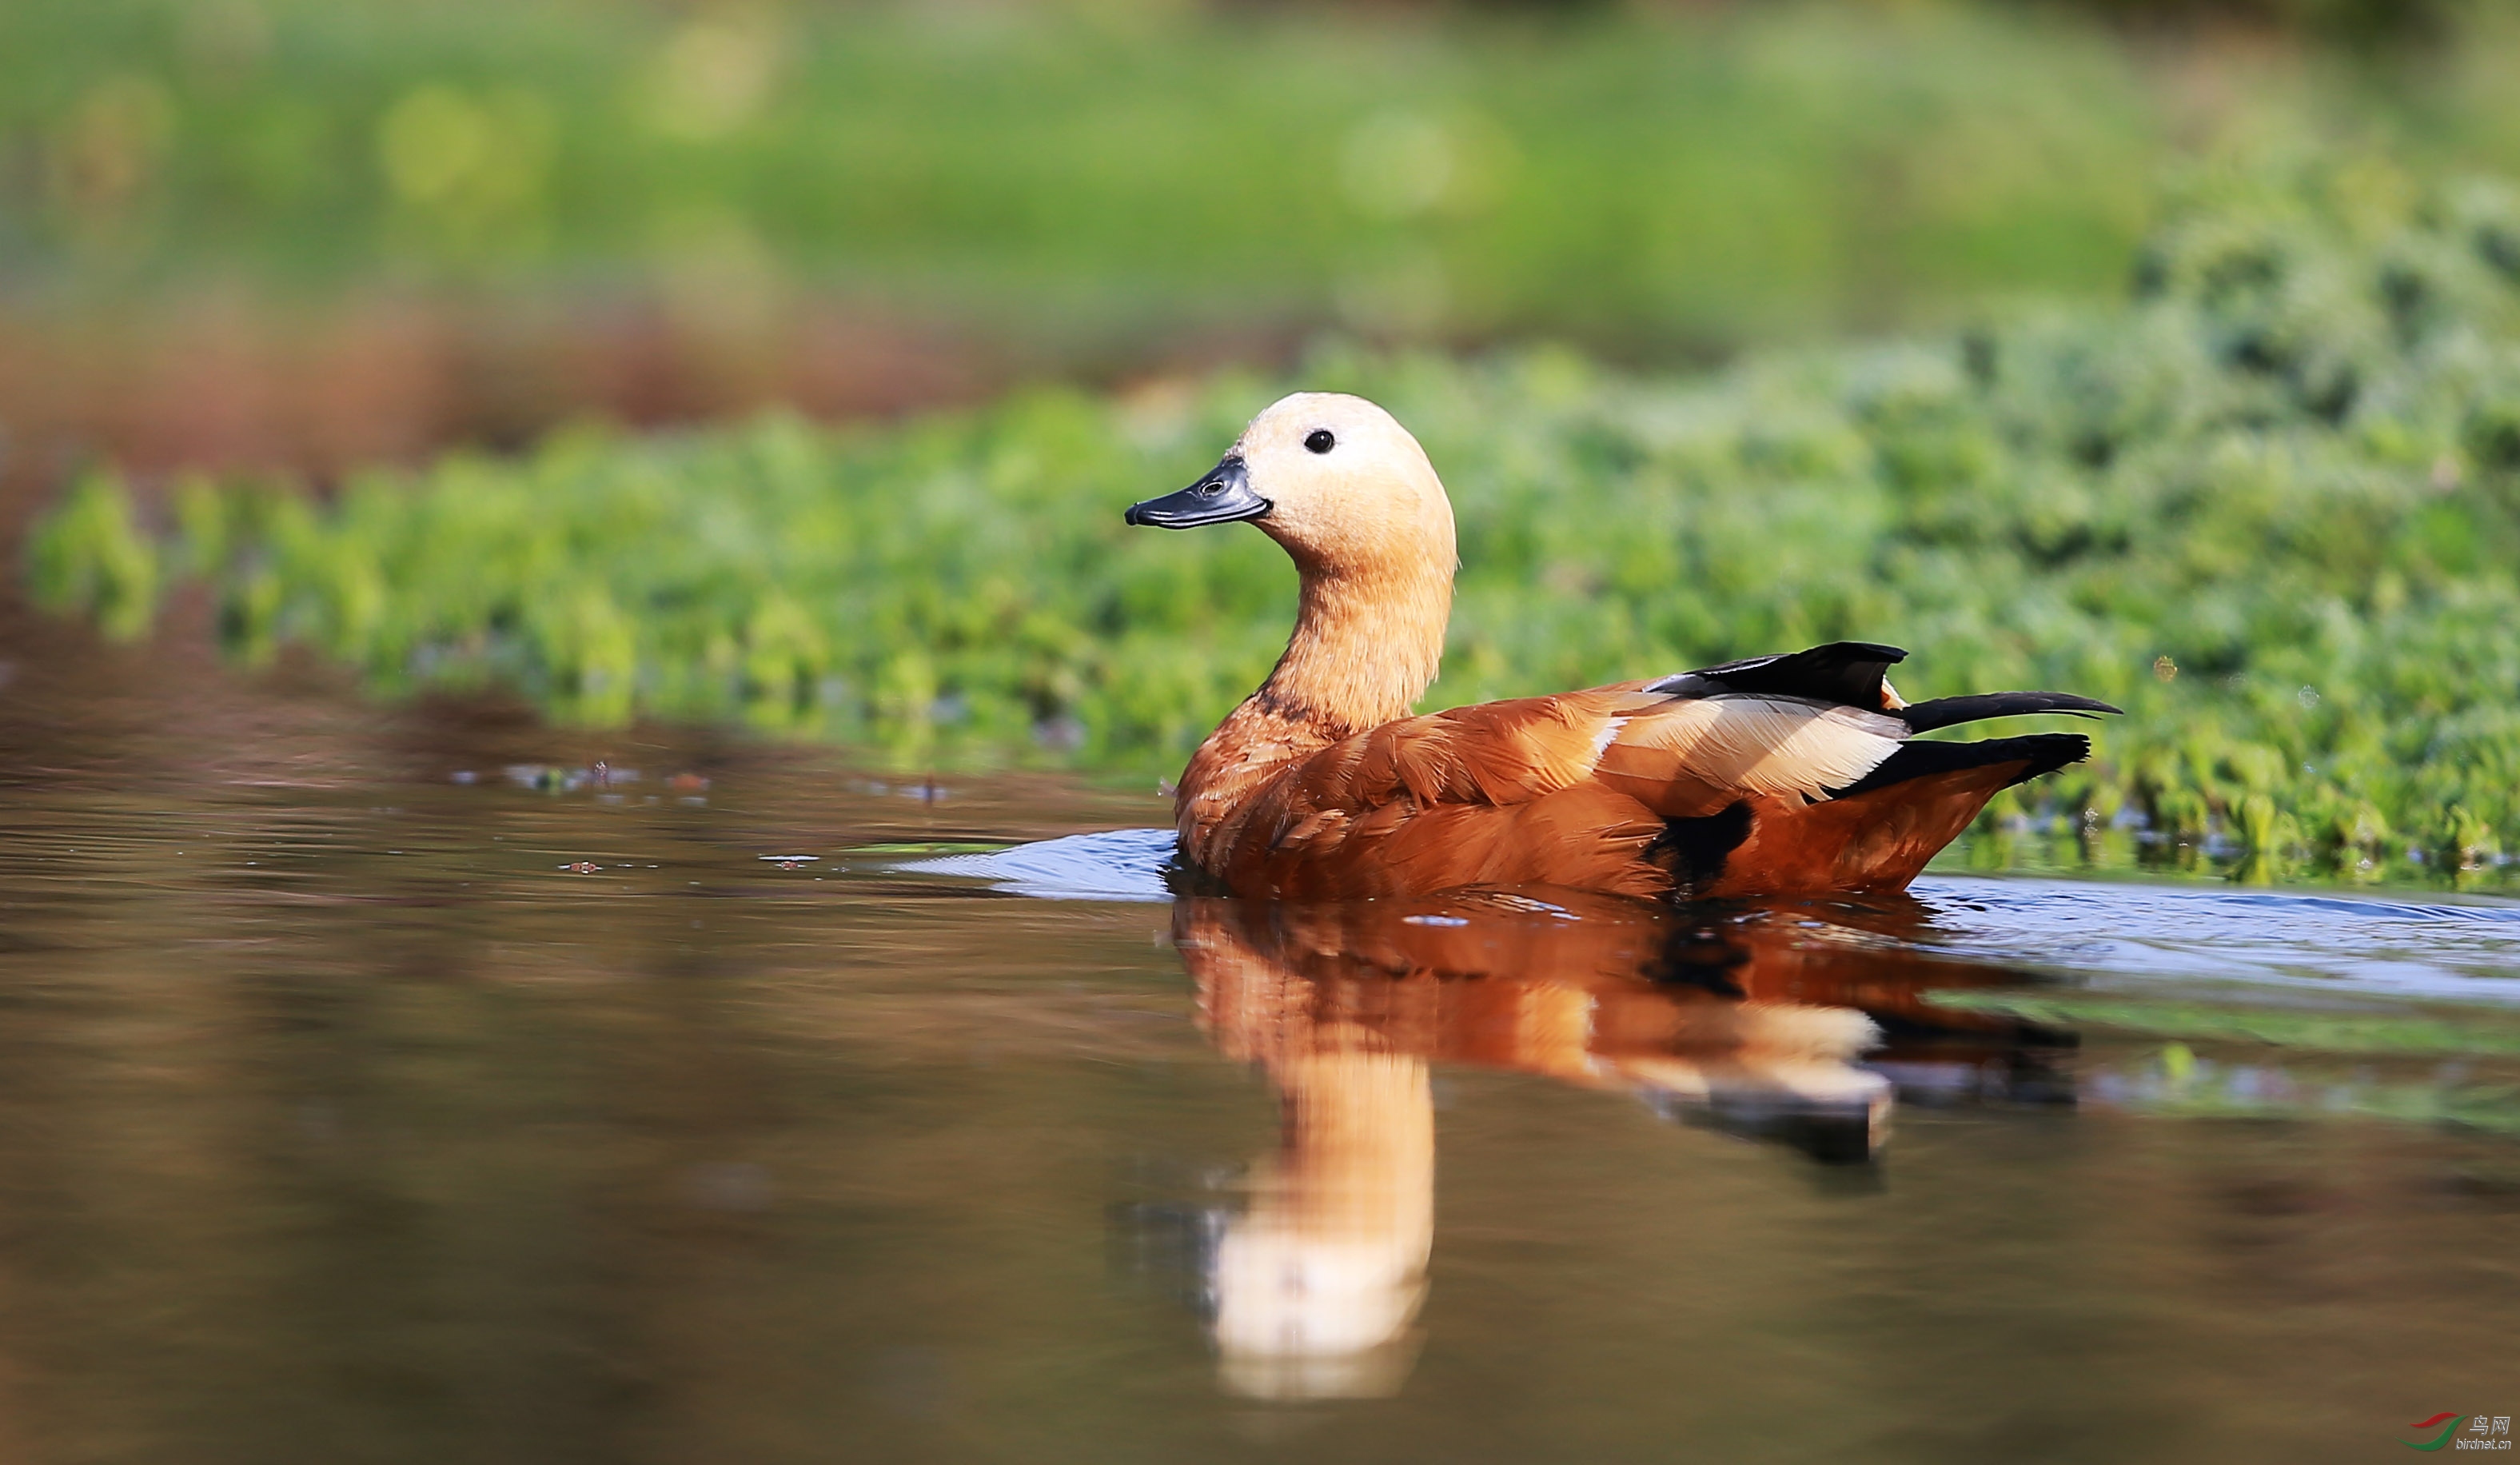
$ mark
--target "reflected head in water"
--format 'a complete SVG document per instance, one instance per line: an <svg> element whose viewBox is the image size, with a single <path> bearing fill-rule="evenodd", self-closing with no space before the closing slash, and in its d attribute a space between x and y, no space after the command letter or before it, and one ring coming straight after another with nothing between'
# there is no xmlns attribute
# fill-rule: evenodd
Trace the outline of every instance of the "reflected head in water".
<svg viewBox="0 0 2520 1465"><path fill-rule="evenodd" d="M1366 1028L1328 1024L1268 1066L1283 1106L1283 1137L1279 1151L1254 1167L1247 1211L1227 1223L1215 1249L1210 1284L1215 1309L1213 1328L1228 1384L1236 1393L1272 1397L1350 1396L1388 1394L1405 1377L1416 1349L1412 1325L1423 1299L1433 1224L1433 1110L1427 1062L1419 1055L1395 1050Z"/></svg>
<svg viewBox="0 0 2520 1465"><path fill-rule="evenodd" d="M1277 1087L1284 1114L1280 1148L1256 1167L1245 1211L1225 1222L1205 1264L1225 1383L1236 1392L1278 1398L1388 1393L1407 1373L1433 1238L1434 1122L1428 1065L1442 1061L1527 1072L1584 1086L1634 1091L1656 1108L1739 1133L1782 1140L1824 1162L1866 1162L1888 1136L1892 1081L1856 1061L1885 1036L1868 1005L1900 1029L1923 1030L1925 986L2000 982L2008 974L1927 958L1900 939L1922 925L1921 908L1907 900L1832 910L1829 922L1773 909L1684 915L1658 903L1580 893L1475 891L1416 900L1309 904L1196 897L1176 903L1174 930L1210 1033L1226 1055L1260 1066Z"/></svg>

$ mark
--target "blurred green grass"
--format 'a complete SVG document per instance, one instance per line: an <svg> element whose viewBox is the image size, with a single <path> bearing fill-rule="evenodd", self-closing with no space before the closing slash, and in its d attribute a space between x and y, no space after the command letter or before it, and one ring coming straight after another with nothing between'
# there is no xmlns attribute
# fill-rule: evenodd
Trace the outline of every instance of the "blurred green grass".
<svg viewBox="0 0 2520 1465"><path fill-rule="evenodd" d="M1463 574L1437 706L1596 683L1838 638L1888 639L1917 653L1898 677L1909 697L2051 686L2108 698L2130 712L2095 728L2096 758L1995 805L1981 847L1997 861L2029 814L2101 867L2232 852L2258 877L2308 868L2364 880L2427 871L2491 882L2520 843L2520 192L2488 180L2432 186L2369 160L2285 172L2199 175L2171 203L2122 304L2016 311L1956 333L1755 355L1711 376L1620 376L1562 349L1471 358L1326 346L1290 380L1374 395L1422 436L1459 505ZM164 578L207 577L231 647L254 662L296 640L359 666L384 691L498 681L521 686L561 718L740 717L774 733L866 742L906 767L1014 762L1164 773L1271 664L1291 616L1292 573L1274 545L1243 527L1176 536L1123 528L1124 504L1191 480L1286 382L1235 373L1104 398L1055 389L895 428L830 431L777 416L738 429L643 439L573 431L517 461L458 455L421 473L370 472L324 504L279 486L196 481L174 494L169 525L144 523L113 475L90 477L32 538L34 588L129 635L147 627Z"/></svg>
<svg viewBox="0 0 2520 1465"><path fill-rule="evenodd" d="M2138 46L2067 9L1952 4L1822 4L1419 14L1127 5L682 7L536 0L18 0L0 9L0 285L17 300L112 309L207 285L292 302L370 290L652 295L724 330L768 329L798 295L853 297L1015 338L1111 344L1275 324L1457 342L1537 331L1655 359L1792 332L1922 321L1995 291L2103 295L2122 278L2160 171L2200 149L2381 140L2417 159L2520 171L2520 102L2506 84L2520 31L2486 17L2412 65L2274 40Z"/></svg>

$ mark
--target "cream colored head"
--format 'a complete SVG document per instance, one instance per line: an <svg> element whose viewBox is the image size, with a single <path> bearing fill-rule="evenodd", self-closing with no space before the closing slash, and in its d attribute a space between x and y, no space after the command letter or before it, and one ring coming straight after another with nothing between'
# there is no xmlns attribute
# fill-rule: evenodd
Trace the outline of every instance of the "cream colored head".
<svg viewBox="0 0 2520 1465"><path fill-rule="evenodd" d="M1254 701L1339 737L1402 715L1435 676L1450 608L1456 558L1453 516L1446 495L1420 445L1386 411L1357 396L1310 392L1286 396L1258 415L1215 468L1189 488L1131 507L1129 524L1180 529L1250 520L1286 549L1301 573L1301 604L1287 652Z"/></svg>
<svg viewBox="0 0 2520 1465"><path fill-rule="evenodd" d="M1449 577L1455 567L1454 520L1447 495L1419 442L1388 413L1365 398L1340 393L1303 392L1284 397L1255 417L1236 444L1253 490L1272 505L1255 523L1304 565L1336 573L1388 569L1422 572L1432 568Z"/></svg>
<svg viewBox="0 0 2520 1465"><path fill-rule="evenodd" d="M1307 572L1348 577L1451 575L1455 567L1454 521L1445 491L1421 446L1390 414L1365 398L1338 393L1299 392L1281 399L1255 417L1216 468L1189 489L1133 507L1130 523L1179 528L1247 519L1279 541Z"/></svg>

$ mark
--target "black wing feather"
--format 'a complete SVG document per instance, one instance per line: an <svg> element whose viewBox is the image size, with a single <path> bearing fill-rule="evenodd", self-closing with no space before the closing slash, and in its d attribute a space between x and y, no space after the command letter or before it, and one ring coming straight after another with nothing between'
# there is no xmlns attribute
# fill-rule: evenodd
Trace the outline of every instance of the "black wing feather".
<svg viewBox="0 0 2520 1465"><path fill-rule="evenodd" d="M1748 659L1663 678L1646 686L1648 692L1700 697L1726 693L1802 698L1875 710L1883 710L1882 681L1887 667L1906 659L1905 650L1876 643L1839 642L1793 653Z"/></svg>
<svg viewBox="0 0 2520 1465"><path fill-rule="evenodd" d="M1799 652L1747 659L1666 677L1647 684L1647 692L1688 697L1730 695L1788 697L1888 712L1903 719L1914 734L1995 717L2040 713L2063 713L2086 716L2119 713L2121 709L2093 699L2058 692L2004 692L1935 699L1895 710L1884 708L1883 681L1886 668L1907 659L1904 649L1877 643L1836 642Z"/></svg>

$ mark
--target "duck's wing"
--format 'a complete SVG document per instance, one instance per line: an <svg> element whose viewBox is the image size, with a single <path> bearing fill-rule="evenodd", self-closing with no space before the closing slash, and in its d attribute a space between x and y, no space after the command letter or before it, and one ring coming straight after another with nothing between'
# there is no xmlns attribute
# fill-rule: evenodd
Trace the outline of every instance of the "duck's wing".
<svg viewBox="0 0 2520 1465"><path fill-rule="evenodd" d="M1777 716L1788 705L1807 704L1806 721L1728 779L1705 777L1725 764L1688 742L1688 728L1708 713L1685 709L1637 719L1607 746L1594 778L1651 804L1668 822L1645 855L1691 895L1903 889L2001 790L2088 757L2091 742L2081 734L2048 733L1965 743L1911 741L1912 734L1999 716L2060 712L2089 717L2120 710L2092 699L2055 692L2006 692L1906 704L1883 677L1905 653L1872 643L1839 643L1795 654L1735 663L1646 684L1644 690L1722 705L1738 720L1746 703Z"/></svg>
<svg viewBox="0 0 2520 1465"><path fill-rule="evenodd" d="M1325 805L1357 810L1404 800L1421 807L1450 803L1519 804L1591 781L1604 781L1666 817L1707 813L1750 794L1817 796L1857 783L1892 756L1912 728L1883 706L1882 668L1904 653L1864 643L1843 643L1797 654L1757 659L1655 680L1470 706L1388 723L1330 746L1300 764L1289 781Z"/></svg>
<svg viewBox="0 0 2520 1465"><path fill-rule="evenodd" d="M1291 765L1201 840L1193 857L1237 892L1285 896L1382 895L1481 884L1549 884L1651 895L1670 890L1672 877L1640 857L1678 821L1716 814L1747 798L1813 799L1863 778L1894 755L1907 728L1886 713L1777 689L1773 671L1737 692L1713 668L1697 681L1633 682L1551 696L1488 703L1395 721L1343 740Z"/></svg>
<svg viewBox="0 0 2520 1465"><path fill-rule="evenodd" d="M1917 727L1904 713L1925 711L1928 725L2024 710L2114 711L2089 700L2040 692L1905 706L1882 676L1905 653L1869 642L1840 644L1555 696L1488 703L1396 721L1338 742L1292 766L1217 832L1213 863L1235 888L1284 893L1383 893L1482 882L1541 882L1647 893L1654 877L1639 861L1664 847L1666 878L1694 884L1710 864L1687 845L1699 835L1719 844L1712 860L1742 845L1751 827L1843 796L1873 795L1865 807L1883 802L1883 784L1957 775L1971 816L1996 788L2082 757L2088 740L2059 734L1975 745L1908 744Z"/></svg>
<svg viewBox="0 0 2520 1465"><path fill-rule="evenodd" d="M1594 773L1673 818L1709 814L1743 797L1778 797L1805 802L1848 797L1920 778L2020 761L2016 782L2087 756L2089 739L2065 733L1966 744L1908 742L1913 734L1996 717L2057 712L2089 717L2121 710L2105 703L2072 694L2040 691L1990 693L1906 704L1886 679L1887 668L1906 658L1904 650L1875 643L1842 642L1795 653L1751 659L1646 682L1641 691L1679 700L1637 715L1610 740Z"/></svg>

